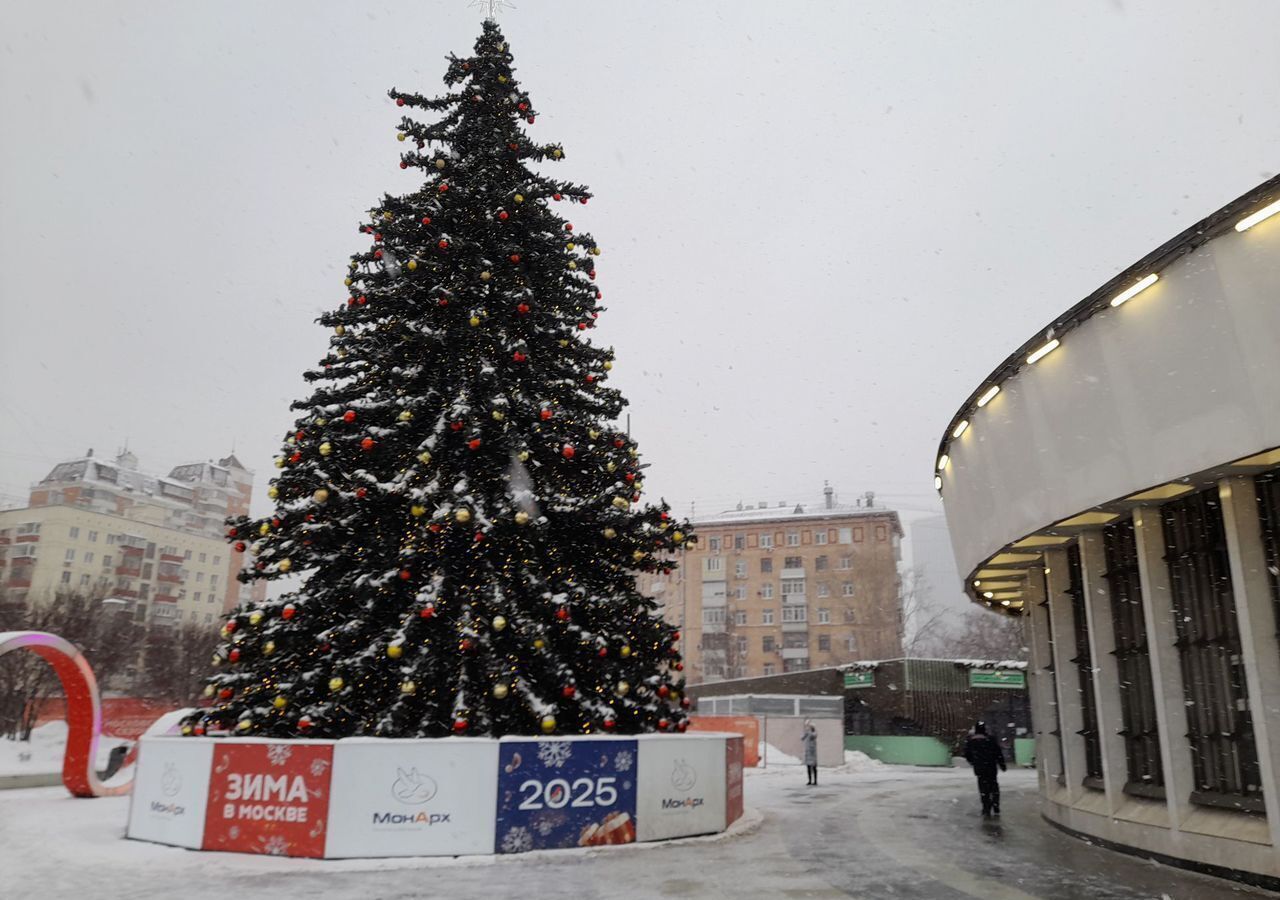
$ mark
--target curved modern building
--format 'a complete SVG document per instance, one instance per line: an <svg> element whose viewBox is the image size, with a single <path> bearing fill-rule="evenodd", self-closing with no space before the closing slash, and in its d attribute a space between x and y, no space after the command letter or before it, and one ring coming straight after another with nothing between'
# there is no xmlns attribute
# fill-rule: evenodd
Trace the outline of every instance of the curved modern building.
<svg viewBox="0 0 1280 900"><path fill-rule="evenodd" d="M1027 620L1043 815L1068 832L1177 864L1277 887L1280 881L1280 180L1274 177L1169 241L1071 308L1003 361L974 391L944 430L935 471L960 571L973 601Z"/></svg>

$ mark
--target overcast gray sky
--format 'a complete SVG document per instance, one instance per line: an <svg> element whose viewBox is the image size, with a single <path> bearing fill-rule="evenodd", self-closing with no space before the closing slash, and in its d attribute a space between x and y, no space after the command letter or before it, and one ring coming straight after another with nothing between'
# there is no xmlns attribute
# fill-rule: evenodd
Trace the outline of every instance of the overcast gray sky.
<svg viewBox="0 0 1280 900"><path fill-rule="evenodd" d="M568 149L556 174L592 186L598 198L573 217L601 241L600 282L608 307L596 334L618 349L614 383L626 393L653 489L685 509L817 497L826 478L847 498L870 488L906 510L939 510L930 476L937 439L957 406L998 361L1063 309L1170 236L1276 172L1280 133L1280 3L1184 0L984 3L520 0L501 17L522 80L541 112L533 133ZM3 4L0 28L0 494L21 495L59 459L128 442L150 469L235 451L258 472L261 509L273 451L293 418L288 408L328 339L313 317L346 296L341 280L359 217L385 192L411 191L415 179L399 169L391 86L438 93L446 52L470 50L481 16L464 1L47 2Z"/></svg>

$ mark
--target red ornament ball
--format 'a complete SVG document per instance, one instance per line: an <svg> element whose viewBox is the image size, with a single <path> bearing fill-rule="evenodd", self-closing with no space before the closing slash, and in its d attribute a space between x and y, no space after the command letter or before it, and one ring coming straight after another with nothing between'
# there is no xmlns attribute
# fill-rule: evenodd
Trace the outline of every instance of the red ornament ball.
<svg viewBox="0 0 1280 900"><path fill-rule="evenodd" d="M301 454L299 451L295 451L289 458L289 462L296 463L301 460Z"/></svg>
<svg viewBox="0 0 1280 900"><path fill-rule="evenodd" d="M399 167L402 169L407 169L408 167L408 163L404 161L399 162Z"/></svg>
<svg viewBox="0 0 1280 900"><path fill-rule="evenodd" d="M497 218L502 221L506 221L509 217L509 215L505 210L499 212Z"/></svg>
<svg viewBox="0 0 1280 900"><path fill-rule="evenodd" d="M588 323L580 322L577 326L579 330L586 330L588 327Z"/></svg>
<svg viewBox="0 0 1280 900"><path fill-rule="evenodd" d="M485 537L484 532L476 532L474 536L474 541L478 543L483 541Z"/></svg>
<svg viewBox="0 0 1280 900"><path fill-rule="evenodd" d="M683 671L684 666L682 662L677 662L673 665L676 671Z"/></svg>
<svg viewBox="0 0 1280 900"><path fill-rule="evenodd" d="M362 499L366 497L368 492L366 488L361 487L356 490L356 494L357 498Z"/></svg>
<svg viewBox="0 0 1280 900"><path fill-rule="evenodd" d="M522 315L527 314L530 310L529 304L524 303L520 303L517 307L517 312Z"/></svg>
<svg viewBox="0 0 1280 900"><path fill-rule="evenodd" d="M432 223L432 219L428 216L424 216L421 221L421 225L427 226Z"/></svg>
<svg viewBox="0 0 1280 900"><path fill-rule="evenodd" d="M233 691L229 688L224 688L219 691L219 698L223 700L230 699L233 695Z"/></svg>
<svg viewBox="0 0 1280 900"><path fill-rule="evenodd" d="M598 657L602 658L606 658L608 654L608 649L605 647L601 647L598 652Z"/></svg>
<svg viewBox="0 0 1280 900"><path fill-rule="evenodd" d="M468 727L468 723L466 719L462 718L457 718L453 724L453 731L456 733L462 733L466 731Z"/></svg>
<svg viewBox="0 0 1280 900"><path fill-rule="evenodd" d="M396 98L396 106L402 107L406 104L403 98Z"/></svg>
<svg viewBox="0 0 1280 900"><path fill-rule="evenodd" d="M558 192L553 194L553 198L555 201L559 201L562 199L562 195Z"/></svg>
<svg viewBox="0 0 1280 900"><path fill-rule="evenodd" d="M407 569L403 569L398 572L400 580L409 580L411 577L411 572Z"/></svg>
<svg viewBox="0 0 1280 900"><path fill-rule="evenodd" d="M527 357L524 353L516 350L513 354L513 361L520 363L526 361Z"/></svg>
<svg viewBox="0 0 1280 900"><path fill-rule="evenodd" d="M567 223L567 221L564 225L564 230L571 232L573 231L573 227L572 223Z"/></svg>
<svg viewBox="0 0 1280 900"><path fill-rule="evenodd" d="M435 613L435 609L434 605L429 604L420 609L419 616L424 619L428 619L433 617Z"/></svg>
<svg viewBox="0 0 1280 900"><path fill-rule="evenodd" d="M616 448L622 448L624 445L624 441L620 438L616 438L613 443Z"/></svg>
<svg viewBox="0 0 1280 900"><path fill-rule="evenodd" d="M564 621L568 620L569 616L569 610L562 606L557 609L555 614L557 619Z"/></svg>
<svg viewBox="0 0 1280 900"><path fill-rule="evenodd" d="M357 297L355 301L356 304L362 306L367 304L367 296L362 295ZM382 251L378 251L379 253Z"/></svg>
<svg viewBox="0 0 1280 900"><path fill-rule="evenodd" d="M665 699L670 693L670 688L664 684L660 685L657 691L658 696Z"/></svg>
<svg viewBox="0 0 1280 900"><path fill-rule="evenodd" d="M627 473L625 476L625 480L632 483L635 479L635 473Z"/></svg>
<svg viewBox="0 0 1280 900"><path fill-rule="evenodd" d="M677 630L672 633L671 640L674 642L679 640L681 636L681 631ZM664 516L665 519L665 513Z"/></svg>
<svg viewBox="0 0 1280 900"><path fill-rule="evenodd" d="M611 730L615 727L616 723L614 719L609 718L604 720L603 727L607 730Z"/></svg>
<svg viewBox="0 0 1280 900"><path fill-rule="evenodd" d="M594 374L587 374L585 377L585 381L589 384L593 384L595 380Z"/></svg>
<svg viewBox="0 0 1280 900"><path fill-rule="evenodd" d="M562 688L562 696L566 699L572 699L576 693L576 688L572 685L567 685Z"/></svg>
<svg viewBox="0 0 1280 900"><path fill-rule="evenodd" d="M478 437L469 441L468 444L469 449L473 450L477 450L481 445L481 441Z"/></svg>
<svg viewBox="0 0 1280 900"><path fill-rule="evenodd" d="M373 255L375 259L381 260L383 257L383 251L380 249L375 250Z"/></svg>
<svg viewBox="0 0 1280 900"><path fill-rule="evenodd" d="M299 719L297 723L299 730L306 731L313 727L313 722L308 716L304 716Z"/></svg>
<svg viewBox="0 0 1280 900"><path fill-rule="evenodd" d="M543 408L540 412L540 418L544 421L548 420L552 418L553 414L552 410L548 408Z"/></svg>
<svg viewBox="0 0 1280 900"><path fill-rule="evenodd" d="M691 706L691 701L686 697L681 699L680 704L683 709L689 709Z"/></svg>
<svg viewBox="0 0 1280 900"><path fill-rule="evenodd" d="M669 721L665 718L661 718L657 723L659 730L665 731L669 729L670 725Z"/></svg>
<svg viewBox="0 0 1280 900"><path fill-rule="evenodd" d="M528 116L527 119L528 124L534 124L535 120L535 116Z"/></svg>
<svg viewBox="0 0 1280 900"><path fill-rule="evenodd" d="M447 240L441 239L437 245L440 250L447 250L449 246L449 242Z"/></svg>
<svg viewBox="0 0 1280 900"><path fill-rule="evenodd" d="M205 728L203 724L196 724L193 728L193 733L197 736L202 736L205 732Z"/></svg>
<svg viewBox="0 0 1280 900"><path fill-rule="evenodd" d="M464 638L460 641L459 646L462 651L471 651L474 647L474 642L469 638Z"/></svg>
<svg viewBox="0 0 1280 900"><path fill-rule="evenodd" d="M368 451L372 450L375 447L376 443L371 437L365 437L361 442L361 446L363 450Z"/></svg>
<svg viewBox="0 0 1280 900"><path fill-rule="evenodd" d="M238 662L241 656L241 652L239 648L234 648L229 652L228 657L231 662Z"/></svg>
<svg viewBox="0 0 1280 900"><path fill-rule="evenodd" d="M273 518L271 523L273 527L278 528L282 525L282 521L279 517Z"/></svg>
<svg viewBox="0 0 1280 900"><path fill-rule="evenodd" d="M569 459L574 458L576 452L574 446L567 444L563 446L561 453L564 458Z"/></svg>
<svg viewBox="0 0 1280 900"><path fill-rule="evenodd" d="M232 538L236 537L239 531L234 527L230 527L227 532L227 537Z"/></svg>
<svg viewBox="0 0 1280 900"><path fill-rule="evenodd" d="M511 254L509 258L511 263L518 264L521 260L521 256L518 254Z"/></svg>
<svg viewBox="0 0 1280 900"><path fill-rule="evenodd" d="M441 183L438 188L439 193L444 193L448 191L449 187L448 183Z"/></svg>
<svg viewBox="0 0 1280 900"><path fill-rule="evenodd" d="M458 420L450 423L450 429L456 432L463 428L464 424L462 420Z"/></svg>
<svg viewBox="0 0 1280 900"><path fill-rule="evenodd" d="M296 606L292 604L288 604L282 608L281 615L284 620L290 620L295 617L297 610Z"/></svg>
<svg viewBox="0 0 1280 900"><path fill-rule="evenodd" d="M581 198L580 199L580 203L584 205L586 205L588 201L588 197L583 197Z"/></svg>
<svg viewBox="0 0 1280 900"><path fill-rule="evenodd" d="M246 550L246 546L245 542L241 541L237 541L234 546L235 550L242 553Z"/></svg>
<svg viewBox="0 0 1280 900"><path fill-rule="evenodd" d="M527 111L528 107L528 103L522 102L518 104L518 109L521 111Z"/></svg>
<svg viewBox="0 0 1280 900"><path fill-rule="evenodd" d="M230 634L236 631L238 626L236 621L234 619L227 622L225 626L226 631Z"/></svg>
<svg viewBox="0 0 1280 900"><path fill-rule="evenodd" d="M688 723L687 720L683 720L677 724L677 730L682 733L686 731L688 727Z"/></svg>

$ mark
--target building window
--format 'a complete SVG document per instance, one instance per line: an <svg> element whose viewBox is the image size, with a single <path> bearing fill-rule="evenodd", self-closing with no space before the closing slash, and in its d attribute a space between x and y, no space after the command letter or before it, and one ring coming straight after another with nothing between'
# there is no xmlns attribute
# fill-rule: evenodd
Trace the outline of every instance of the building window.
<svg viewBox="0 0 1280 900"><path fill-rule="evenodd" d="M76 555L76 551L73 547L65 551L64 560L67 562L74 562Z"/></svg>
<svg viewBox="0 0 1280 900"><path fill-rule="evenodd" d="M202 564L206 562L206 553L199 553L198 561Z"/></svg>
<svg viewBox="0 0 1280 900"><path fill-rule="evenodd" d="M204 619L204 623L208 624L212 622L212 613L206 613Z"/></svg>
<svg viewBox="0 0 1280 900"><path fill-rule="evenodd" d="M774 595L774 587L771 582L767 582L761 586L761 596L765 599L772 599Z"/></svg>
<svg viewBox="0 0 1280 900"><path fill-rule="evenodd" d="M770 676L776 674L776 666L772 663L765 663L763 667L763 674L766 676Z"/></svg>
<svg viewBox="0 0 1280 900"><path fill-rule="evenodd" d="M818 648L819 652L829 652L831 649L831 641L829 635L824 634L819 636L818 641Z"/></svg>
<svg viewBox="0 0 1280 900"><path fill-rule="evenodd" d="M214 593L210 592L207 597L207 602L212 603L214 602L216 598Z"/></svg>
<svg viewBox="0 0 1280 900"><path fill-rule="evenodd" d="M192 551L187 549L184 553L184 560L190 561L192 557Z"/></svg>
<svg viewBox="0 0 1280 900"><path fill-rule="evenodd" d="M1188 741L1191 751L1194 782L1191 802L1261 811L1264 807L1236 609L1217 487L1162 505L1161 510L1188 721Z"/></svg>
<svg viewBox="0 0 1280 900"><path fill-rule="evenodd" d="M22 523L17 526L16 531L16 535L32 535L39 534L40 530L40 523L30 522L28 523Z"/></svg>
<svg viewBox="0 0 1280 900"><path fill-rule="evenodd" d="M774 609L763 609L761 615L761 625L770 625L774 624Z"/></svg>
<svg viewBox="0 0 1280 900"><path fill-rule="evenodd" d="M854 586L852 582L847 581L842 583L842 596L847 597L854 597Z"/></svg>
<svg viewBox="0 0 1280 900"><path fill-rule="evenodd" d="M740 578L744 578L748 577L747 564L746 560L739 560L735 562L735 577Z"/></svg>
<svg viewBox="0 0 1280 900"><path fill-rule="evenodd" d="M117 535L113 534L108 534L106 543L109 545L113 545L117 543Z"/></svg>
<svg viewBox="0 0 1280 900"><path fill-rule="evenodd" d="M215 555L213 558L213 565L221 565L221 559L220 555Z"/></svg>
<svg viewBox="0 0 1280 900"><path fill-rule="evenodd" d="M1069 585L1067 592L1071 606L1075 643L1075 655L1073 662L1077 670L1082 716L1082 728L1079 733L1084 742L1086 770L1084 782L1086 786L1099 789L1103 788L1100 738L1097 726L1097 708L1083 577L1079 544L1073 543L1067 550Z"/></svg>
<svg viewBox="0 0 1280 900"><path fill-rule="evenodd" d="M800 623L807 622L807 607L803 605L791 605L782 607L782 623Z"/></svg>
<svg viewBox="0 0 1280 900"><path fill-rule="evenodd" d="M828 534L826 529L819 529L814 531L814 543L817 545L826 545L828 542Z"/></svg>
<svg viewBox="0 0 1280 900"><path fill-rule="evenodd" d="M88 531L88 540L91 542L97 542L99 534L97 531Z"/></svg>
<svg viewBox="0 0 1280 900"><path fill-rule="evenodd" d="M107 554L102 557L102 564L103 568L108 568L111 566L113 559L112 555Z"/></svg>
<svg viewBox="0 0 1280 900"><path fill-rule="evenodd" d="M712 553L719 553L721 548L721 539L718 537L713 537L708 540L709 550Z"/></svg>
<svg viewBox="0 0 1280 900"><path fill-rule="evenodd" d="M1122 734L1126 747L1127 773L1126 792L1149 796L1163 797L1163 775L1148 642L1142 603L1135 530L1131 518L1103 529L1106 570L1105 576L1109 589L1122 718Z"/></svg>
<svg viewBox="0 0 1280 900"><path fill-rule="evenodd" d="M781 582L781 592L783 597L802 596L805 592L805 583L804 579L790 579L784 578Z"/></svg>
<svg viewBox="0 0 1280 900"><path fill-rule="evenodd" d="M194 592L194 598L193 602L197 603L201 602L202 592Z"/></svg>
<svg viewBox="0 0 1280 900"><path fill-rule="evenodd" d="M784 558L784 568L789 569L803 568L803 559L798 556L789 556Z"/></svg>
<svg viewBox="0 0 1280 900"><path fill-rule="evenodd" d="M768 574L773 572L773 562L771 558L762 558L760 561L760 570L762 574Z"/></svg>
<svg viewBox="0 0 1280 900"><path fill-rule="evenodd" d="M724 559L720 557L710 557L705 560L707 572L722 572L724 569Z"/></svg>
<svg viewBox="0 0 1280 900"><path fill-rule="evenodd" d="M1280 620L1280 469L1259 476L1256 480L1257 496L1266 563L1269 572L1273 598L1275 603L1278 623Z"/></svg>
<svg viewBox="0 0 1280 900"><path fill-rule="evenodd" d="M767 653L775 651L775 638L771 635L767 635L762 638L762 650Z"/></svg>
<svg viewBox="0 0 1280 900"><path fill-rule="evenodd" d="M702 619L704 625L721 625L725 623L725 609L722 607L703 608Z"/></svg>
<svg viewBox="0 0 1280 900"><path fill-rule="evenodd" d="M80 586L85 587L89 586L92 577L88 574L83 574L80 579Z"/></svg>
<svg viewBox="0 0 1280 900"><path fill-rule="evenodd" d="M759 544L761 548L770 549L773 547L773 535L768 533L761 533L759 537Z"/></svg>
<svg viewBox="0 0 1280 900"><path fill-rule="evenodd" d="M736 535L734 538L734 549L740 551L746 549L746 539L745 535Z"/></svg>
<svg viewBox="0 0 1280 900"><path fill-rule="evenodd" d="M737 626L743 626L747 625L747 612L740 610L734 612L734 624Z"/></svg>
<svg viewBox="0 0 1280 900"><path fill-rule="evenodd" d="M825 583L819 583L817 590L818 597L828 597L830 593L829 585Z"/></svg>
<svg viewBox="0 0 1280 900"><path fill-rule="evenodd" d="M843 621L847 624L851 624L856 622L856 613L854 609L850 608L845 608L843 611Z"/></svg>
<svg viewBox="0 0 1280 900"><path fill-rule="evenodd" d="M845 638L846 651L850 653L856 652L857 643L855 635L851 634Z"/></svg>
<svg viewBox="0 0 1280 900"><path fill-rule="evenodd" d="M828 570L828 557L825 555L818 555L815 560L815 570L820 571Z"/></svg>
<svg viewBox="0 0 1280 900"><path fill-rule="evenodd" d="M735 599L740 600L745 600L747 595L747 588L740 586L736 588L734 593Z"/></svg>
<svg viewBox="0 0 1280 900"><path fill-rule="evenodd" d="M204 572L197 572L196 579L197 583L202 583L204 580Z"/></svg>
<svg viewBox="0 0 1280 900"><path fill-rule="evenodd" d="M838 529L838 542L841 544L848 544L852 543L852 528L848 527L843 527Z"/></svg>
<svg viewBox="0 0 1280 900"><path fill-rule="evenodd" d="M63 571L61 574L61 584L65 585L69 585L71 580L71 571Z"/></svg>
<svg viewBox="0 0 1280 900"><path fill-rule="evenodd" d="M69 535L70 539L74 540L79 538L80 529L76 526L71 526L69 530Z"/></svg>
<svg viewBox="0 0 1280 900"><path fill-rule="evenodd" d="M818 624L830 624L831 622L830 608L820 608L817 610L818 616Z"/></svg>
<svg viewBox="0 0 1280 900"><path fill-rule="evenodd" d="M786 545L789 547L795 547L800 546L800 536L799 532L788 532L786 535Z"/></svg>
<svg viewBox="0 0 1280 900"><path fill-rule="evenodd" d="M784 659L783 664L783 671L787 673L805 671L807 666L807 659L803 658L797 658L795 659Z"/></svg>
<svg viewBox="0 0 1280 900"><path fill-rule="evenodd" d="M90 551L86 551L83 556L84 563L89 564L93 563L94 557L94 553Z"/></svg>
<svg viewBox="0 0 1280 900"><path fill-rule="evenodd" d="M211 589L216 588L218 578L218 574L211 574L209 580Z"/></svg>
<svg viewBox="0 0 1280 900"><path fill-rule="evenodd" d="M839 564L839 569L844 570L848 570L852 569L852 556L846 555L840 557Z"/></svg>

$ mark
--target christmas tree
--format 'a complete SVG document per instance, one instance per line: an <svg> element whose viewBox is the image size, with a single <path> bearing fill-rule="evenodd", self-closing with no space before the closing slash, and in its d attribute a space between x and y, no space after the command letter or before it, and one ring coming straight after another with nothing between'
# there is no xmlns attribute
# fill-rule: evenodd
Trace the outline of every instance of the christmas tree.
<svg viewBox="0 0 1280 900"><path fill-rule="evenodd" d="M315 390L293 406L299 417L286 436L270 492L277 509L269 518L230 520L229 540L253 559L242 580L303 574L301 587L272 601L240 608L227 620L206 693L212 704L187 718L183 732L308 737L684 731L686 701L676 632L635 585L635 573L669 566L675 551L689 540L687 523L672 521L666 505L639 507L642 469L634 442L615 424L626 401L606 384L614 355L590 342L602 295L595 285L597 242L555 211L588 202L588 188L544 177L528 165L563 158L562 147L535 143L526 133L537 113L516 79L507 42L490 19L469 58L450 57L441 98L390 90L397 106L439 114L436 122L400 121L401 169L420 169L426 180L410 194L385 197L360 229L371 245L351 258L343 304L318 319L333 332L329 354L306 377Z"/></svg>

